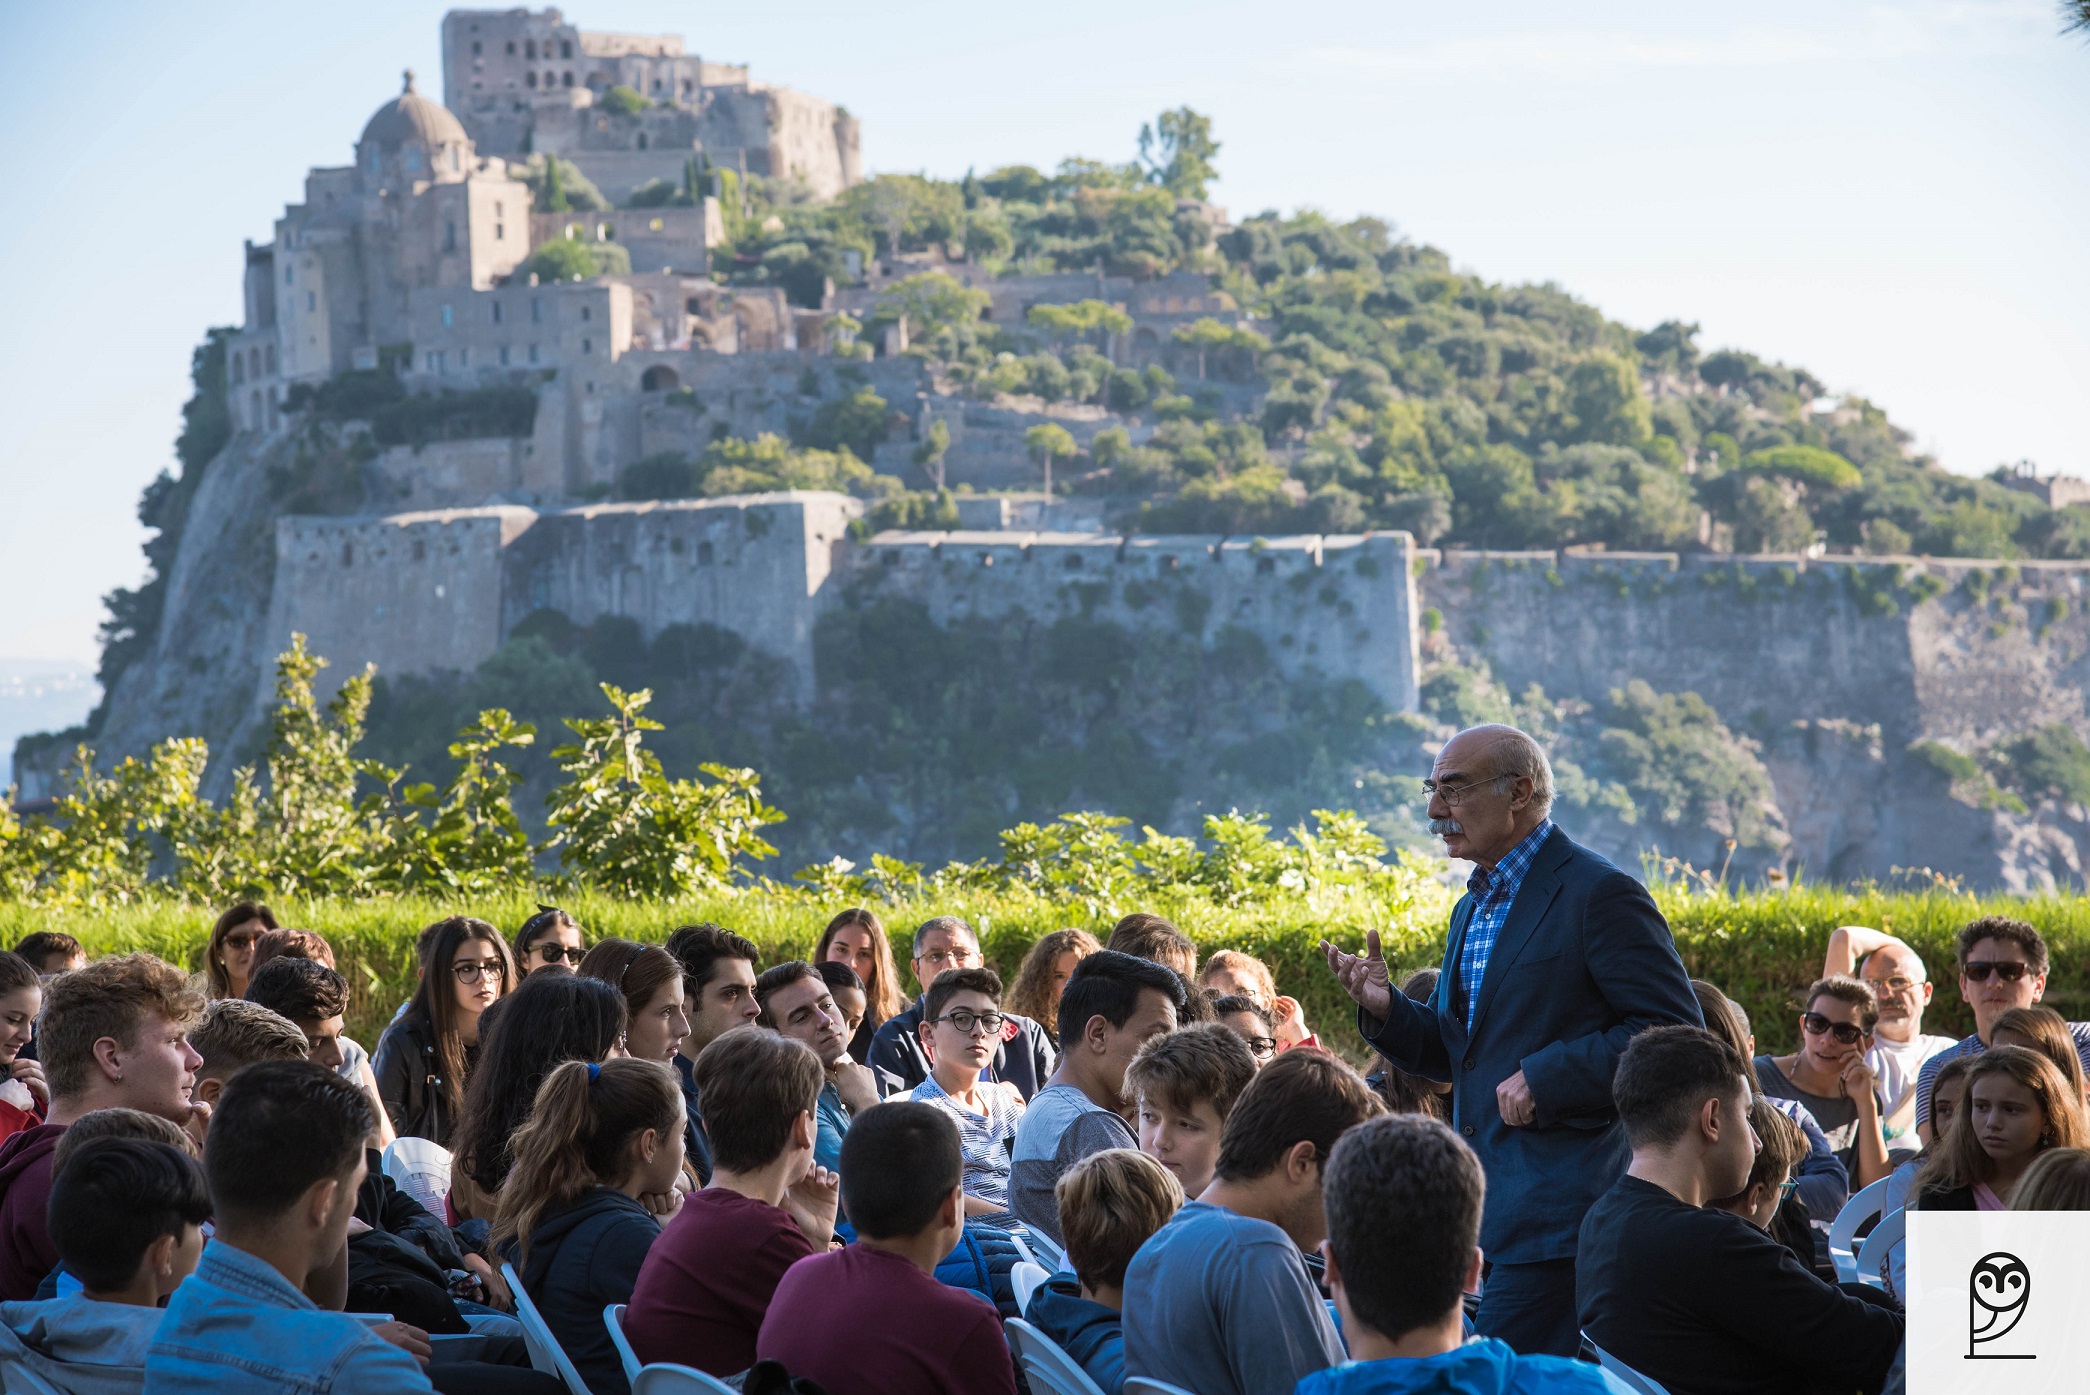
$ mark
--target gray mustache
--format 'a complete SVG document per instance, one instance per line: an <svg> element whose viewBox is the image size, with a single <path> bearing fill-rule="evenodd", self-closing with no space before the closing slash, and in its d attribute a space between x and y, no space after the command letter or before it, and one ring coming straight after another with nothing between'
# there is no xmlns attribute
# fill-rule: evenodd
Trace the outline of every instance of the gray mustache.
<svg viewBox="0 0 2090 1395"><path fill-rule="evenodd" d="M1449 834L1460 834L1464 831L1462 825L1455 819L1448 818L1440 819L1433 818L1427 822L1427 831L1433 836L1443 836Z"/></svg>

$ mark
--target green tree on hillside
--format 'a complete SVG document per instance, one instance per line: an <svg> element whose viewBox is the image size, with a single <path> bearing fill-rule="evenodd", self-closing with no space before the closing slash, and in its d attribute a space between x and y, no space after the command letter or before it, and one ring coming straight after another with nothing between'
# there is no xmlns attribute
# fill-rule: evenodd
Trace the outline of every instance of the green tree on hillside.
<svg viewBox="0 0 2090 1395"><path fill-rule="evenodd" d="M1035 459L1040 461L1043 473L1043 490L1048 497L1053 494L1052 465L1055 458L1071 458L1078 453L1078 446L1071 434L1058 424L1049 422L1030 427L1025 434L1025 442Z"/></svg>
<svg viewBox="0 0 2090 1395"><path fill-rule="evenodd" d="M1161 114L1152 125L1142 125L1139 136L1139 155L1148 179L1178 197L1202 200L1207 197L1207 184L1218 177L1215 162L1221 146L1212 136L1212 120L1186 106Z"/></svg>

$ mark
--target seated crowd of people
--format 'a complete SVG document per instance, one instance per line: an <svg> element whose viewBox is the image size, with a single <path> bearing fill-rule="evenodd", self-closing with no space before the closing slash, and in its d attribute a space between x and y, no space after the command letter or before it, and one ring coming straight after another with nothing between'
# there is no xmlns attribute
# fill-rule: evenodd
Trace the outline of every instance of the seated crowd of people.
<svg viewBox="0 0 2090 1395"><path fill-rule="evenodd" d="M244 902L218 919L196 976L141 952L91 961L69 936L33 934L0 962L0 1354L63 1391L560 1391L559 1380L530 1366L513 1279L594 1395L629 1395L608 1306L639 1363L676 1362L741 1387L868 1395L1014 1395L1020 1384L1005 1325L1020 1315L1110 1395L1143 1376L1201 1395L1387 1395L1390 1391L1618 1391L1617 1379L1592 1362L1523 1354L1472 1333L1487 1178L1448 1118L1448 1083L1350 1067L1253 956L1221 949L1200 964L1193 943L1158 915L1129 915L1105 942L1069 929L1039 939L1006 992L966 921L940 915L911 935L911 1003L885 926L863 908L836 915L809 960L763 965L753 942L715 924L683 926L657 944L587 936L564 911L544 906L513 936L461 915L422 931L416 987L369 1053L344 1033L350 990L325 940ZM2042 1007L2048 949L2029 924L1985 917L1960 932L1955 968L1977 1030L1957 1042L1921 1030L1934 985L1908 945L1868 928L1839 928L1793 1026L1794 1052L1760 1055L1746 1013L1714 984L1694 981L1706 1027L1652 1027L1631 1040L1612 1087L1632 1162L1586 1216L1574 1260L1580 1320L1591 1345L1678 1392L1879 1391L1898 1369L1903 1333L1899 1252L1880 1286L1837 1283L1826 1231L1855 1188L1885 1179L1892 1209L2090 1209L2090 1029ZM383 1149L420 1139L449 1155L448 1193L417 1200L384 1173ZM1013 1267L1035 1255L1050 1275L1019 1301ZM1437 975L1424 969L1398 987L1425 1000Z"/></svg>

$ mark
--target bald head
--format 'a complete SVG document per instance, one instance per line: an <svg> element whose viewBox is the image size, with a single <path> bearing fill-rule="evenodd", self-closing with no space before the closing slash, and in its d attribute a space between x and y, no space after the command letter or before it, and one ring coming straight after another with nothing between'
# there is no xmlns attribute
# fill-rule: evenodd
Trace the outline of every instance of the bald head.
<svg viewBox="0 0 2090 1395"><path fill-rule="evenodd" d="M1891 942L1869 953L1860 965L1858 976L1873 990L1879 1005L1878 1034L1891 1040L1911 1040L1920 1030L1921 1016L1935 989L1928 981L1926 967L1918 954L1906 944Z"/></svg>
<svg viewBox="0 0 2090 1395"><path fill-rule="evenodd" d="M1529 734L1508 725L1488 724L1462 730L1441 748L1433 765L1428 810L1431 832L1444 839L1447 855L1491 867L1546 818L1554 795L1552 770L1544 751Z"/></svg>

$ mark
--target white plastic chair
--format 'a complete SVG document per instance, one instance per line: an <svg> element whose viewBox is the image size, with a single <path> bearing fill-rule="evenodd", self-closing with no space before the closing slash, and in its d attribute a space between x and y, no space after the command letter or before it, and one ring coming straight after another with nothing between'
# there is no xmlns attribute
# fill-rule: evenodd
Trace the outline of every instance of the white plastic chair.
<svg viewBox="0 0 2090 1395"><path fill-rule="evenodd" d="M1608 1353L1584 1331L1581 1338L1595 1354L1602 1369L1610 1373L1637 1395L1668 1395L1667 1389L1658 1382L1626 1365Z"/></svg>
<svg viewBox="0 0 2090 1395"><path fill-rule="evenodd" d="M522 1324L524 1340L534 1369L554 1376L566 1385L570 1395L591 1395L590 1390L555 1337L511 1264L503 1263L501 1272L513 1295L517 1317Z"/></svg>
<svg viewBox="0 0 2090 1395"><path fill-rule="evenodd" d="M1853 1282L1860 1278L1854 1246L1854 1236L1866 1223L1879 1217L1885 1209L1889 1179L1882 1179L1864 1187L1850 1197L1831 1224L1828 1242L1838 1281Z"/></svg>
<svg viewBox="0 0 2090 1395"><path fill-rule="evenodd" d="M1033 1295L1051 1276L1041 1265L1027 1261L1020 1261L1011 1270L1011 1279L1019 1313L1027 1314Z"/></svg>
<svg viewBox="0 0 2090 1395"><path fill-rule="evenodd" d="M1897 1209L1884 1216L1862 1242L1856 1258L1857 1281L1884 1289L1888 1287L1883 1273L1893 1249L1904 1242L1906 1230L1906 1218L1904 1209Z"/></svg>
<svg viewBox="0 0 2090 1395"><path fill-rule="evenodd" d="M634 1381L642 1366L622 1329L622 1321L628 1305L614 1304L605 1307L603 1316L610 1338L617 1353L627 1381Z"/></svg>
<svg viewBox="0 0 2090 1395"><path fill-rule="evenodd" d="M632 1395L738 1395L733 1387L708 1374L686 1366L670 1363L656 1363L642 1367L632 1382Z"/></svg>
<svg viewBox="0 0 2090 1395"><path fill-rule="evenodd" d="M1046 1235L1034 1228L1026 1230L1029 1248L1038 1263L1050 1273L1062 1272L1068 1268L1063 1250Z"/></svg>
<svg viewBox="0 0 2090 1395"><path fill-rule="evenodd" d="M1100 1388L1063 1349L1032 1324L1018 1318L1005 1321L1005 1334L1015 1356L1017 1365L1026 1378L1033 1395L1104 1395Z"/></svg>
<svg viewBox="0 0 2090 1395"><path fill-rule="evenodd" d="M452 1154L431 1140L413 1136L402 1136L386 1147L382 1155L382 1171L403 1191L437 1217L447 1217L446 1200L450 1187Z"/></svg>
<svg viewBox="0 0 2090 1395"><path fill-rule="evenodd" d="M1155 1379L1142 1377L1127 1377L1123 1389L1125 1395L1194 1395L1185 1388Z"/></svg>

